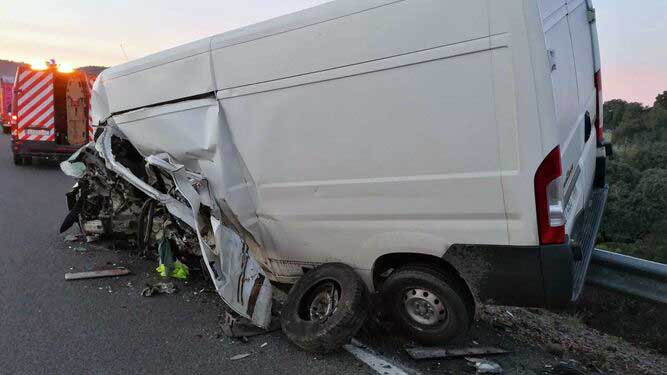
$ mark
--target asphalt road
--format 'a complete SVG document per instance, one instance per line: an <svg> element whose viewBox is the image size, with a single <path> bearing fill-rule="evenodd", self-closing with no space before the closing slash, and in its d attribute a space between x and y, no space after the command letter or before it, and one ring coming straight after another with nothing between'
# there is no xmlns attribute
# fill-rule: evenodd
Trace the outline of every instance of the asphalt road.
<svg viewBox="0 0 667 375"><path fill-rule="evenodd" d="M122 252L88 246L66 243L57 230L66 211L64 195L74 183L53 164L37 163L31 166L17 167L12 164L9 137L0 134L0 300L0 374L154 374L158 373L181 374L344 374L371 373L367 368L346 352L320 357L300 351L286 341L280 332L252 338L246 343L220 336L219 324L222 304L214 293L198 293L206 284L201 280L191 280L188 285L181 284L179 293L148 298L139 295L146 281L153 278L153 263ZM114 264L127 266L134 275L112 279L64 281L65 272L89 270ZM231 356L251 352L251 357L231 362Z"/></svg>

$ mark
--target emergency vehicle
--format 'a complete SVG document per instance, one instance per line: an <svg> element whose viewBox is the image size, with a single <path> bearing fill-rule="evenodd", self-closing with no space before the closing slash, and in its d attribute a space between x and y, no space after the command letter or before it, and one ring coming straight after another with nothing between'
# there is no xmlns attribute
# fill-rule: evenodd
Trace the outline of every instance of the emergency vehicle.
<svg viewBox="0 0 667 375"><path fill-rule="evenodd" d="M11 110L13 93L13 83L8 79L0 77L0 124L2 125L2 129L5 134L10 134L11 115L12 116Z"/></svg>
<svg viewBox="0 0 667 375"><path fill-rule="evenodd" d="M91 88L95 78L80 71L61 70L52 59L43 69L37 69L28 65L18 67L13 88L12 119L11 125L12 147L15 165L29 164L35 158L62 160L68 157L82 146L92 140L93 132L90 115L90 99Z"/></svg>

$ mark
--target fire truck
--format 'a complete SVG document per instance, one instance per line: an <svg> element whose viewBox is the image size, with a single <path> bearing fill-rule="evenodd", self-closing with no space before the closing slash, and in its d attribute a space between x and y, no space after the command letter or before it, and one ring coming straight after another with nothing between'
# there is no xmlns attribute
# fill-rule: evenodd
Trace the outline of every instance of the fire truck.
<svg viewBox="0 0 667 375"><path fill-rule="evenodd" d="M12 115L11 110L12 110L13 84L9 79L4 78L0 77L0 124L2 125L2 129L5 134L9 134L10 132L11 119Z"/></svg>
<svg viewBox="0 0 667 375"><path fill-rule="evenodd" d="M34 158L57 160L64 160L86 143L92 140L93 134L92 121L90 115L90 102L92 87L95 77L89 76L81 71L63 70L52 60L41 69L26 65L18 66L13 89L11 132L14 161L16 165L30 164Z"/></svg>

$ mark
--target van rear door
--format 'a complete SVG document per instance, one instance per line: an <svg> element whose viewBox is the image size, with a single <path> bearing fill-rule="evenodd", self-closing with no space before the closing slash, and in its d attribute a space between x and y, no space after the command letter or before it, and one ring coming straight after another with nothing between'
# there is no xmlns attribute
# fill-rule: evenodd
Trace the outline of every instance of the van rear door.
<svg viewBox="0 0 667 375"><path fill-rule="evenodd" d="M558 141L560 147L564 180L564 199L566 222L566 233L570 234L577 214L581 211L591 192L595 173L597 140L595 126L598 109L598 91L596 87L597 57L597 37L592 26L594 19L590 2L586 0L539 0L540 9L547 47L552 66L552 83L556 114L556 122Z"/></svg>

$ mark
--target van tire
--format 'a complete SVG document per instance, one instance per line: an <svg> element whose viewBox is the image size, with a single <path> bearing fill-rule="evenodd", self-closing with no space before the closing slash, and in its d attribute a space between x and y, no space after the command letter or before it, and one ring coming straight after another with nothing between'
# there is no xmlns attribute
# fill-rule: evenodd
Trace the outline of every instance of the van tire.
<svg viewBox="0 0 667 375"><path fill-rule="evenodd" d="M304 274L292 288L288 295L281 317L282 330L291 342L305 351L320 353L327 353L339 349L353 338L361 328L367 317L368 305L368 292L364 283L356 272L349 266L339 263L330 263L318 267ZM324 300L330 302L323 317L318 320L313 320L313 312L322 311L313 306L323 306L317 303L322 295L332 297ZM334 307L332 302L338 296Z"/></svg>
<svg viewBox="0 0 667 375"><path fill-rule="evenodd" d="M472 323L474 315L474 304L469 297L468 289L462 280L432 266L415 264L402 267L394 271L384 283L381 292L385 310L402 333L406 336L426 345L437 345L445 343L466 332ZM431 319L442 319L434 322Z"/></svg>
<svg viewBox="0 0 667 375"><path fill-rule="evenodd" d="M10 128L8 127L2 126L3 130L3 133L6 134L10 134Z"/></svg>
<svg viewBox="0 0 667 375"><path fill-rule="evenodd" d="M14 165L20 166L24 165L24 158L18 155L14 154L13 157L13 161Z"/></svg>

